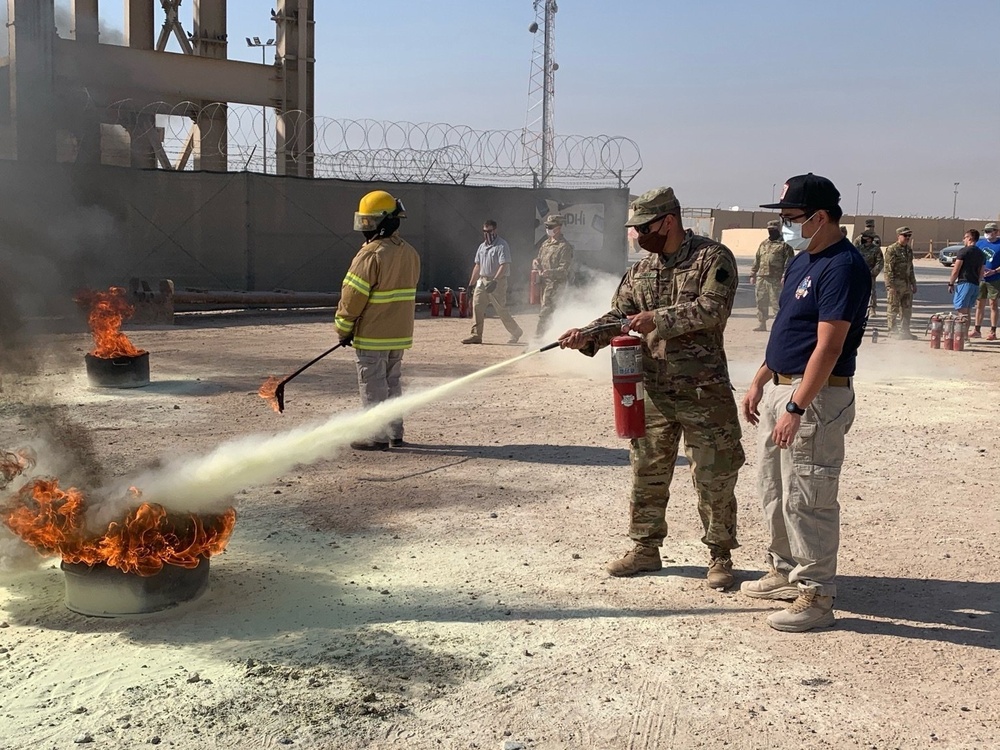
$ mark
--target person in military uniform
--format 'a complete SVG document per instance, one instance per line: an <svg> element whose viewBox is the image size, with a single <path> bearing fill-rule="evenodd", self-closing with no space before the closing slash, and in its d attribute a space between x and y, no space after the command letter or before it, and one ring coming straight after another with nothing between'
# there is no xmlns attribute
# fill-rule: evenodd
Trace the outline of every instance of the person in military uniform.
<svg viewBox="0 0 1000 750"><path fill-rule="evenodd" d="M545 220L547 237L540 246L538 255L533 262L534 269L538 272L541 285L541 306L536 331L536 337L541 337L568 283L573 257L573 246L562 236L563 216L558 214L549 214Z"/></svg>
<svg viewBox="0 0 1000 750"><path fill-rule="evenodd" d="M366 240L354 258L342 284L341 296L334 321L341 344L355 348L361 404L366 407L401 395L401 364L405 350L411 348L413 343L416 288L420 274L420 259L416 250L398 235L400 220L406 216L402 203L384 190L367 193L361 200L354 221L354 229L363 233ZM370 440L352 442L351 447L357 450L382 451L403 445L403 421L398 420L391 423L386 433Z"/></svg>
<svg viewBox="0 0 1000 750"><path fill-rule="evenodd" d="M896 333L900 339L911 340L918 338L910 331L913 297L917 289L914 269L911 243L912 233L909 227L904 226L897 229L897 241L886 248L884 256L884 274L887 296L887 321L889 334ZM897 332L897 319L900 326Z"/></svg>
<svg viewBox="0 0 1000 750"><path fill-rule="evenodd" d="M780 222L772 220L767 223L768 239L763 241L758 248L751 270L749 279L751 284L755 285L758 325L754 331L767 331L766 323L769 316L769 311L773 308L776 314L785 269L791 261L795 254L793 249L781 239Z"/></svg>
<svg viewBox="0 0 1000 750"><path fill-rule="evenodd" d="M632 483L629 533L635 547L607 567L611 576L629 576L662 568L659 550L668 532L665 515L681 435L692 473L704 535L701 540L711 552L706 581L711 588L724 589L733 584L731 551L738 546L735 488L738 472L745 461L738 416L723 346L723 333L734 303L738 280L736 261L730 249L710 239L696 235L682 226L680 205L672 188L662 187L644 193L632 204L633 214L626 224L635 228L640 246L649 253L626 272L612 299L612 310L586 327L627 320L621 330L641 333L646 435L631 442ZM620 333L613 330L591 331L572 328L559 337L561 347L576 349L591 357Z"/></svg>
<svg viewBox="0 0 1000 750"><path fill-rule="evenodd" d="M860 250L863 237L866 232L870 232L872 238L875 245L881 248L881 240L875 229L875 219L866 219L864 223L864 230L854 240L854 246Z"/></svg>
<svg viewBox="0 0 1000 750"><path fill-rule="evenodd" d="M866 228L859 237L860 243L856 243L857 248L865 260L870 270L872 278L872 288L869 306L869 316L875 316L877 309L877 291L876 284L878 276L882 271L884 266L884 259L882 251L877 242L877 236L873 230Z"/></svg>

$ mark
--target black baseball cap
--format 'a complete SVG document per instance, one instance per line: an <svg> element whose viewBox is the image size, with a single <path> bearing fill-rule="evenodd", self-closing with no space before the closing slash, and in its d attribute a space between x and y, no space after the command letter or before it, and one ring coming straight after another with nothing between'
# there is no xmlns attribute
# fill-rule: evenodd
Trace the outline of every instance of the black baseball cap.
<svg viewBox="0 0 1000 750"><path fill-rule="evenodd" d="M798 175L790 178L784 183L779 202L770 204L761 204L761 208L775 209L794 208L830 209L839 206L840 194L832 182L827 178L809 173L804 175Z"/></svg>

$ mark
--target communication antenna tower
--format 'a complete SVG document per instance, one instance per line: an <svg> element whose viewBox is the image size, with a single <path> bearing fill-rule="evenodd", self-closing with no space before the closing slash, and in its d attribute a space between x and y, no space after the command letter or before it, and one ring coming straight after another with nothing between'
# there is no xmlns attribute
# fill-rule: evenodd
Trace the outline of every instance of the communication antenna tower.
<svg viewBox="0 0 1000 750"><path fill-rule="evenodd" d="M554 60L554 36L555 16L558 9L556 0L532 0L536 19L529 25L529 30L534 36L529 82L527 114L523 134L523 144L526 164L533 171L535 187L545 187L547 179L553 168L554 144L554 91L555 73L559 66Z"/></svg>

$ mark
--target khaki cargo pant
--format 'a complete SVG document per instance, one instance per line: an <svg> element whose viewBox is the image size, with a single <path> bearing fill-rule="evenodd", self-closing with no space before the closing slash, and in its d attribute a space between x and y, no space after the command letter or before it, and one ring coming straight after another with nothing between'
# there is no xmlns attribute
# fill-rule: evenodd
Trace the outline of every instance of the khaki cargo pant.
<svg viewBox="0 0 1000 750"><path fill-rule="evenodd" d="M790 448L780 449L772 440L772 433L797 385L771 385L766 386L760 409L761 416L758 427L759 491L762 498L764 521L770 532L770 542L765 562L788 576L790 582L817 589L820 596L836 596L835 580L840 529L838 493L840 475L845 453L845 436L853 422L855 414L855 396L852 387L823 387L803 416L800 428Z"/></svg>
<svg viewBox="0 0 1000 750"><path fill-rule="evenodd" d="M497 285L492 293L487 292L482 282L477 282L473 295L473 309L474 323L471 330L473 336L483 337L484 324L487 306L492 305L498 317L512 337L519 337L523 334L522 330L507 309L507 300L508 278L505 276L497 281Z"/></svg>
<svg viewBox="0 0 1000 750"><path fill-rule="evenodd" d="M698 499L698 511L705 531L701 541L708 546L714 556L727 556L730 550L739 546L737 539L737 507L735 488L739 469L746 461L740 441L741 433L734 396L727 383L675 391L668 390L648 369L645 375L646 436L631 441L631 460L633 475L629 536L638 543L651 546L661 546L669 531L665 516L681 436L684 436L685 449Z"/></svg>
<svg viewBox="0 0 1000 750"><path fill-rule="evenodd" d="M359 390L363 407L368 407L402 395L400 380L401 374L401 362L405 350L376 351L355 349L357 360ZM391 423L384 437L386 441L403 438L403 420L398 420Z"/></svg>

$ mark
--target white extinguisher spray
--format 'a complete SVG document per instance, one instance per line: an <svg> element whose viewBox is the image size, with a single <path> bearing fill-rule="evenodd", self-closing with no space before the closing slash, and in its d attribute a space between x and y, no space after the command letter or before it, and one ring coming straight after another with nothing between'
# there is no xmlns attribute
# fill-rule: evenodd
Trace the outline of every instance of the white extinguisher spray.
<svg viewBox="0 0 1000 750"><path fill-rule="evenodd" d="M612 380L613 384L615 424L618 436L622 438L642 438L645 434L645 419L642 356L642 343L640 339L622 334L611 341Z"/></svg>

